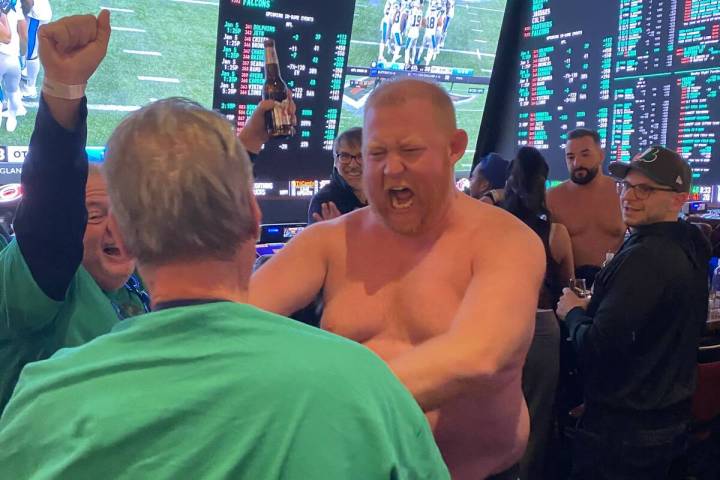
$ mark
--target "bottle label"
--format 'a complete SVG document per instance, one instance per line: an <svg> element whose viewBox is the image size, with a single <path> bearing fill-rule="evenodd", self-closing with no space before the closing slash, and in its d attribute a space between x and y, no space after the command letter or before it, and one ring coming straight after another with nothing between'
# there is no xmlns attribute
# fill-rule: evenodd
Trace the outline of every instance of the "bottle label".
<svg viewBox="0 0 720 480"><path fill-rule="evenodd" d="M288 126L292 124L292 119L289 113L289 101L290 100L286 99L281 102L275 105L272 111L273 125L277 127Z"/></svg>

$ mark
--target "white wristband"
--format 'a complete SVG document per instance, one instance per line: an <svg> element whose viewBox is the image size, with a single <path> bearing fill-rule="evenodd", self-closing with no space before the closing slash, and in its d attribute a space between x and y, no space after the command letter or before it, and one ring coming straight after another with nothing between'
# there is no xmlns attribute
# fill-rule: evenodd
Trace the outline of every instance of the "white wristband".
<svg viewBox="0 0 720 480"><path fill-rule="evenodd" d="M69 85L52 80L46 77L43 81L42 92L53 97L71 100L80 99L84 97L87 84L73 85Z"/></svg>

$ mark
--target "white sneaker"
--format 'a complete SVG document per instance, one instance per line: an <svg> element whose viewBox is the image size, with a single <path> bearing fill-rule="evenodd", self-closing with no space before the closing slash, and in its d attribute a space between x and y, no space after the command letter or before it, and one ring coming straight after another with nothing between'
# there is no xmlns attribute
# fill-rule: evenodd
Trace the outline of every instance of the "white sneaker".
<svg viewBox="0 0 720 480"><path fill-rule="evenodd" d="M16 116L24 116L27 114L27 110L25 106L21 103L16 113Z"/></svg>
<svg viewBox="0 0 720 480"><path fill-rule="evenodd" d="M13 132L16 130L17 124L17 120L15 116L11 116L7 118L6 126L6 130L9 132Z"/></svg>
<svg viewBox="0 0 720 480"><path fill-rule="evenodd" d="M26 101L36 100L38 96L37 88L33 86L29 86L21 83L22 99Z"/></svg>

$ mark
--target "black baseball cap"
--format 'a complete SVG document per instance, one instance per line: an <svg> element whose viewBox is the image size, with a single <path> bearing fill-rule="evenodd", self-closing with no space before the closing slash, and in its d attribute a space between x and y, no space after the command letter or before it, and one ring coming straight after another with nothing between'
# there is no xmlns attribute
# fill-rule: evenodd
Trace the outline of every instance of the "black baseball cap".
<svg viewBox="0 0 720 480"><path fill-rule="evenodd" d="M633 158L629 163L616 161L609 164L609 171L612 176L623 180L630 170L635 170L642 173L659 184L669 187L678 192L685 193L690 191L692 176L691 169L688 163L677 153L662 146L653 145Z"/></svg>

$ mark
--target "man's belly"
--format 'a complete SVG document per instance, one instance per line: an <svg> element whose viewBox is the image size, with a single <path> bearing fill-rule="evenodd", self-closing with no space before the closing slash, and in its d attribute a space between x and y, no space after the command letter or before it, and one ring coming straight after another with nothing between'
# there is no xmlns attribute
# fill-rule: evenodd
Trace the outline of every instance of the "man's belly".
<svg viewBox="0 0 720 480"><path fill-rule="evenodd" d="M477 480L509 468L519 460L525 449L529 432L529 419L525 402L521 392L521 379L518 371L517 378L500 382L504 385L497 390L473 392L446 404L441 408L426 414L434 433L435 438L454 480ZM377 337L363 343L387 362L412 348L409 343Z"/></svg>

